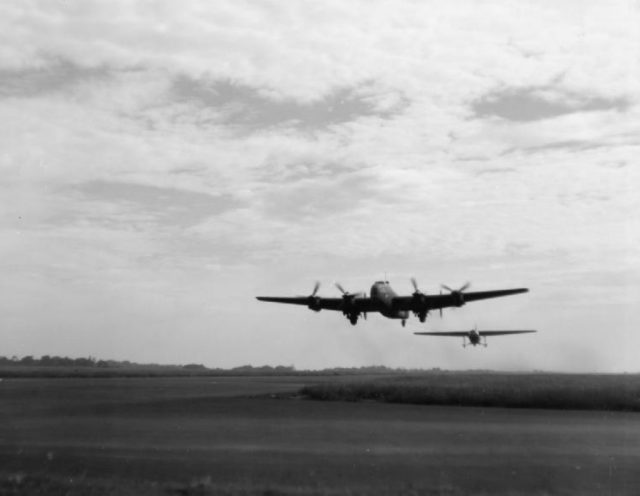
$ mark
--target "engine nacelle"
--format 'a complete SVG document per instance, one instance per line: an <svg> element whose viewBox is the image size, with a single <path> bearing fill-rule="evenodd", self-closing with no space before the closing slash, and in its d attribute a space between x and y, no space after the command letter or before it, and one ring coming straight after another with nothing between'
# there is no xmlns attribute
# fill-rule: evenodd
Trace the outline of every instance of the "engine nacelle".
<svg viewBox="0 0 640 496"><path fill-rule="evenodd" d="M464 294L460 291L456 291L451 293L454 300L454 304L456 307L460 307L464 305L465 305Z"/></svg>
<svg viewBox="0 0 640 496"><path fill-rule="evenodd" d="M413 309L417 312L423 311L428 309L427 297L424 293L415 292L412 296L412 305Z"/></svg>
<svg viewBox="0 0 640 496"><path fill-rule="evenodd" d="M322 309L320 305L320 298L315 296L310 296L308 299L308 305L307 303L308 308L316 312L318 312Z"/></svg>

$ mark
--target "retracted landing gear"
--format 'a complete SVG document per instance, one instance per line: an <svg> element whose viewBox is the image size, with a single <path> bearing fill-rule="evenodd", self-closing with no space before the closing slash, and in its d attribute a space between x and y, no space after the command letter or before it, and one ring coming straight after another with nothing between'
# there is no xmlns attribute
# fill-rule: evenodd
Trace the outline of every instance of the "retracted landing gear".
<svg viewBox="0 0 640 496"><path fill-rule="evenodd" d="M348 318L351 324L355 326L357 323L359 315L356 313L357 314L352 314L348 315Z"/></svg>

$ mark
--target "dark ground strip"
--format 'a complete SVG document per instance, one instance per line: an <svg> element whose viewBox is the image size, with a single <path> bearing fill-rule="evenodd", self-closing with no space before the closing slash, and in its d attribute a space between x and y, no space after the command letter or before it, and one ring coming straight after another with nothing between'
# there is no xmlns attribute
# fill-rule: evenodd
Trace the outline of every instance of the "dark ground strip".
<svg viewBox="0 0 640 496"><path fill-rule="evenodd" d="M640 495L640 417L637 413L441 407L363 402L322 402L299 399L272 399L271 394L291 396L307 381L227 379L223 380L153 379L85 380L56 380L4 381L0 385L1 402L0 445L0 488L4 494L36 494L39 483L47 494L334 494L479 494L494 495L595 494Z"/></svg>

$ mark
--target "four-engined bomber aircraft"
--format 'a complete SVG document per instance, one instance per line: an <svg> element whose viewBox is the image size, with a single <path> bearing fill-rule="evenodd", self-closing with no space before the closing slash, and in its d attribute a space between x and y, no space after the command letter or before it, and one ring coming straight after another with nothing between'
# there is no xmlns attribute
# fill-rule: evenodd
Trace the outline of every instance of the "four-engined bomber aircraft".
<svg viewBox="0 0 640 496"><path fill-rule="evenodd" d="M470 345L476 346L478 345L487 346L486 337L491 336L516 334L529 333L535 333L535 330L478 330L476 328L469 331L445 331L423 332L414 332L415 335L446 336L453 337L463 337L463 347ZM467 338L469 342L467 345Z"/></svg>
<svg viewBox="0 0 640 496"><path fill-rule="evenodd" d="M437 310L441 313L443 308L450 307L460 307L468 302L528 292L528 288L522 288L464 293L470 284L468 282L456 291L442 284L443 289L447 290L449 294L425 294L419 290L416 280L411 279L415 291L409 296L400 296L396 294L387 281L377 281L372 285L369 296L362 292L358 293L348 293L340 284L336 283L336 287L342 292L342 297L328 298L317 296L320 283L316 283L312 293L308 296L290 297L256 297L259 301L304 305L313 311L328 310L341 311L354 326L361 314L366 320L367 313L378 312L390 319L401 319L403 327L411 311L419 318L420 322L424 322L430 310Z"/></svg>

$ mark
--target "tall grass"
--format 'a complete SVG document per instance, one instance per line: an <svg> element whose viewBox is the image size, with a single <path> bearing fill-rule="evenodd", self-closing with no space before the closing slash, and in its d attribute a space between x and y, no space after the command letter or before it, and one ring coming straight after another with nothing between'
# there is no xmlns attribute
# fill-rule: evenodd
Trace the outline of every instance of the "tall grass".
<svg viewBox="0 0 640 496"><path fill-rule="evenodd" d="M328 382L304 387L299 393L315 400L361 401L368 400L393 403L521 408L599 410L640 411L640 375L545 374L461 373L433 373L409 376L380 378L369 380L354 380L340 383Z"/></svg>

